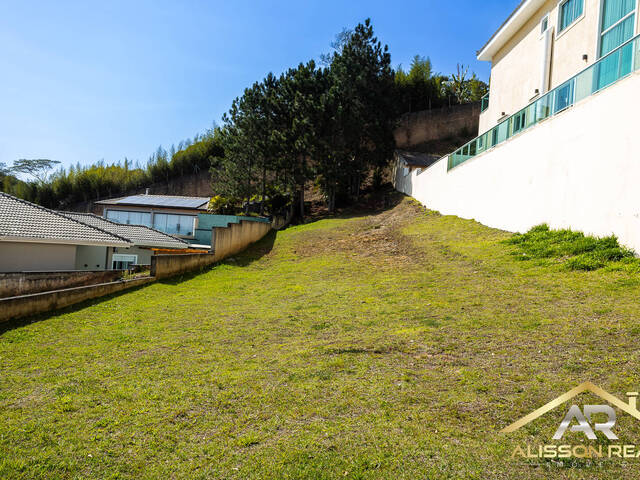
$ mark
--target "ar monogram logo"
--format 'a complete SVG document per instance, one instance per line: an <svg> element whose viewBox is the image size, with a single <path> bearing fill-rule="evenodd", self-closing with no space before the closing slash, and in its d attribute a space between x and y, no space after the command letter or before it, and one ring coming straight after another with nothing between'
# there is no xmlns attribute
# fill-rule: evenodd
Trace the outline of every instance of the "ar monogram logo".
<svg viewBox="0 0 640 480"><path fill-rule="evenodd" d="M584 408L584 414L577 405L573 405L570 409L553 437L553 440L561 440L568 428L573 432L581 432L585 434L589 440L598 440L594 430L601 432L610 440L619 440L612 430L616 423L616 412L612 407L605 405L586 405ZM596 423L591 427L592 416L597 414L603 414L607 415L608 419L606 423ZM578 423L575 425L570 425L574 419Z"/></svg>

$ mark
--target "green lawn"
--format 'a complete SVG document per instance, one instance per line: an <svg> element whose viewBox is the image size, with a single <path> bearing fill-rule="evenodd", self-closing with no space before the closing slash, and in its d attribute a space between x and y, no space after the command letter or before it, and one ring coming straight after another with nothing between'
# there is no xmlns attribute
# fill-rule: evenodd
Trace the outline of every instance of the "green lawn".
<svg viewBox="0 0 640 480"><path fill-rule="evenodd" d="M625 392L640 389L640 274L611 267L590 272L567 270L562 262L517 259L517 246L505 242L511 235L469 221L427 213L406 199L389 211L319 221L285 230L261 242L249 252L199 275L158 284L29 322L0 326L0 478L263 479L420 479L639 478L640 463L609 462L596 467L580 462L573 469L509 459L516 445L548 443L569 406L564 406L510 436L498 431L587 379L626 401ZM625 443L640 443L640 423L620 411L616 431ZM565 440L584 444L578 434L570 433ZM579 403L604 403L586 394Z"/></svg>

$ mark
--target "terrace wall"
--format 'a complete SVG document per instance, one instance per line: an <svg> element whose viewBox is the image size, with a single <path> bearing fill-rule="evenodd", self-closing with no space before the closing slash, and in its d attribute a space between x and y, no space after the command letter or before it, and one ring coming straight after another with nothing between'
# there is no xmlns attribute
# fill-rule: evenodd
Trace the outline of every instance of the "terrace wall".
<svg viewBox="0 0 640 480"><path fill-rule="evenodd" d="M3 298L69 288L111 282L123 276L121 271L115 271L73 271L37 272L0 273L0 298Z"/></svg>
<svg viewBox="0 0 640 480"><path fill-rule="evenodd" d="M447 156L420 173L414 171L405 177L401 168L395 170L395 183L398 190L414 197L429 209L478 221L489 226L510 231L523 232L538 224L547 223L553 228L569 228L600 236L616 234L622 243L640 252L640 159L638 153L637 101L640 88L640 73L635 73L604 90L580 102L571 108L533 127L447 172Z"/></svg>
<svg viewBox="0 0 640 480"><path fill-rule="evenodd" d="M418 150L426 144L456 137L474 137L478 132L480 113L480 101L470 104L460 105L406 114L401 117L394 133L397 148L405 150Z"/></svg>
<svg viewBox="0 0 640 480"><path fill-rule="evenodd" d="M143 285L155 280L146 276L146 278L124 281L120 281L53 291L0 299L0 322L12 319L60 309L80 302L108 295Z"/></svg>
<svg viewBox="0 0 640 480"><path fill-rule="evenodd" d="M251 244L263 238L271 229L271 224L267 222L248 220L241 220L238 224L232 223L227 227L214 227L212 234L212 247L213 253L205 254L168 255L153 256L151 260L151 275L158 279L167 278L192 271L202 269L245 249Z"/></svg>

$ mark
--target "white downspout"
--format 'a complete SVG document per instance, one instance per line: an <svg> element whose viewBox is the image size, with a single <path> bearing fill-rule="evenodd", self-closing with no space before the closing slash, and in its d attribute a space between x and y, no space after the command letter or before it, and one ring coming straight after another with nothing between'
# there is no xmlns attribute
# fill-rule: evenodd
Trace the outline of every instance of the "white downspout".
<svg viewBox="0 0 640 480"><path fill-rule="evenodd" d="M551 65L553 45L553 37L554 27L550 27L544 32L543 37L542 73L540 89L540 96L541 96L548 92L550 88Z"/></svg>

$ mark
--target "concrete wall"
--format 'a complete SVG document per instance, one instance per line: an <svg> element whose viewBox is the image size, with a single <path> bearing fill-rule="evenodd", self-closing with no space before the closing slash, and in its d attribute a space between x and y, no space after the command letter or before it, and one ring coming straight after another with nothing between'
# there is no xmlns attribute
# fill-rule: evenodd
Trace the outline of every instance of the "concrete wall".
<svg viewBox="0 0 640 480"><path fill-rule="evenodd" d="M226 228L217 227L213 229L213 243L212 247L214 254L222 258L235 254L247 248L247 246L263 238L271 229L270 223L258 222L254 221L242 220L237 224L231 224Z"/></svg>
<svg viewBox="0 0 640 480"><path fill-rule="evenodd" d="M535 97L535 89L541 89L543 73L544 39L541 33L541 21L548 13L550 25L554 30L552 45L550 80L550 89L557 87L598 60L599 30L602 0L584 0L584 15L563 31L558 34L560 0L548 0L510 40L497 52L492 61L489 108L480 115L479 135L496 126L502 116L502 112L511 115L516 113L530 103ZM587 61L582 60L585 54L589 56ZM636 19L640 22L640 15L636 15Z"/></svg>
<svg viewBox="0 0 640 480"><path fill-rule="evenodd" d="M462 105L407 114L402 116L394 133L397 148L410 150L427 143L453 137L475 135L478 129L480 112L480 103Z"/></svg>
<svg viewBox="0 0 640 480"><path fill-rule="evenodd" d="M6 242L2 241L0 244L0 272L44 271L61 270L75 270L76 264L76 246L72 245L18 242Z"/></svg>
<svg viewBox="0 0 640 480"><path fill-rule="evenodd" d="M416 170L405 177L400 167L395 173L396 189L414 197L428 208L449 214L476 220L486 225L506 230L523 232L538 224L547 223L553 228L569 228L598 236L617 235L622 243L640 252L640 162L638 158L637 110L640 87L640 74L636 73L567 110L541 123L447 172L447 157L418 174Z"/></svg>
<svg viewBox="0 0 640 480"><path fill-rule="evenodd" d="M86 286L29 295L0 299L0 322L35 314L60 309L87 300L100 297L153 282L154 278L147 278L106 283L96 285Z"/></svg>
<svg viewBox="0 0 640 480"><path fill-rule="evenodd" d="M31 294L86 285L105 283L114 281L122 276L122 271L99 271L95 272L83 271L74 271L70 272L40 272L18 273L0 273L0 298Z"/></svg>
<svg viewBox="0 0 640 480"><path fill-rule="evenodd" d="M227 227L214 227L212 238L213 243L212 248L215 253L205 254L161 255L152 257L151 264L151 275L158 279L166 278L207 267L229 256L237 253L245 249L251 244L263 238L271 229L270 223L246 220L242 220L237 224L231 224Z"/></svg>

